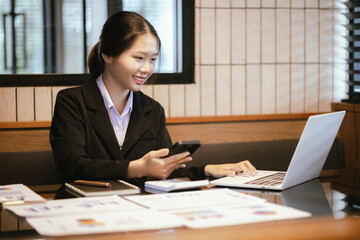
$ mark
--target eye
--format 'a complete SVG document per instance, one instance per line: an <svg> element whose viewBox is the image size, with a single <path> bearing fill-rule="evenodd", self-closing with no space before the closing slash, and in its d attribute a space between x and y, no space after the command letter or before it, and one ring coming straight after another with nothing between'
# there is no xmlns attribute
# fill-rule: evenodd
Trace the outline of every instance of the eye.
<svg viewBox="0 0 360 240"><path fill-rule="evenodd" d="M158 58L153 58L152 57L151 62L155 62L157 59Z"/></svg>
<svg viewBox="0 0 360 240"><path fill-rule="evenodd" d="M135 56L135 59L139 60L143 60L143 57L139 56Z"/></svg>

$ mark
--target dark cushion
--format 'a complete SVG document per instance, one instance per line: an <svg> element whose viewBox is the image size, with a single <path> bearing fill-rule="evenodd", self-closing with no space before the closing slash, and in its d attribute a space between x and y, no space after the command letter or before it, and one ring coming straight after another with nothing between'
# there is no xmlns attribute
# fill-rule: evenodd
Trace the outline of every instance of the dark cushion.
<svg viewBox="0 0 360 240"><path fill-rule="evenodd" d="M22 183L26 185L58 184L62 183L62 178L60 174L55 167L53 158L52 151L32 151L28 152L0 152L0 185Z"/></svg>
<svg viewBox="0 0 360 240"><path fill-rule="evenodd" d="M233 163L244 160L250 160L253 165L258 169L269 170L287 170L291 158L297 145L298 139L292 139L290 140L280 140L268 141L246 142L225 143L211 144L203 144L193 155L193 161L187 163L187 166L200 166L208 164ZM61 175L55 167L53 158L52 151L32 151L30 152L0 152L0 185L19 183L27 185L61 184L62 180ZM341 140L337 138L332 147L325 164L324 169L339 169L344 167L344 159L343 144Z"/></svg>
<svg viewBox="0 0 360 240"><path fill-rule="evenodd" d="M186 164L189 166L200 166L208 164L231 163L238 162L244 160L249 160L257 169L268 170L277 170L286 171L296 147L298 139L291 139L289 140L279 140L265 141L243 142L225 143L209 144L203 144L192 156L194 160ZM323 169L339 169L344 167L344 157L343 142L338 137L334 142Z"/></svg>

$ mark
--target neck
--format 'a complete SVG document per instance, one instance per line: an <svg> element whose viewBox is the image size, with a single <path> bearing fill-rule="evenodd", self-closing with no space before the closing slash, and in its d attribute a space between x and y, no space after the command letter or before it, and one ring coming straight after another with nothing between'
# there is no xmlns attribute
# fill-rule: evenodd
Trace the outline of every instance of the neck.
<svg viewBox="0 0 360 240"><path fill-rule="evenodd" d="M129 96L130 91L129 89L125 89L120 85L118 84L113 80L104 74L103 74L102 78L105 86L112 100L115 107L120 114L122 113L123 109L124 109Z"/></svg>

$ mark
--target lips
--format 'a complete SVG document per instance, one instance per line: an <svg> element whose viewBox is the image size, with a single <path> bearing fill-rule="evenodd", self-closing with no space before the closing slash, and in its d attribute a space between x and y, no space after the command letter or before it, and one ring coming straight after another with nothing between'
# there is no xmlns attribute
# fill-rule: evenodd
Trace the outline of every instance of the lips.
<svg viewBox="0 0 360 240"><path fill-rule="evenodd" d="M137 84L141 84L140 85L144 84L144 83L146 80L146 78L138 76L132 76L135 80Z"/></svg>

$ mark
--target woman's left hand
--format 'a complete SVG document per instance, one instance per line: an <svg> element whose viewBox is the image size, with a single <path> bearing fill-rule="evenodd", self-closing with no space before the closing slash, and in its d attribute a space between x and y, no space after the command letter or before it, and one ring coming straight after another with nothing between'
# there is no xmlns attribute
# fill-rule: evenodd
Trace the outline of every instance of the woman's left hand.
<svg viewBox="0 0 360 240"><path fill-rule="evenodd" d="M229 176L234 176L239 173L243 172L247 175L256 175L257 171L255 167L247 160L236 163L230 164L226 164L210 165L212 164L206 165L204 172L205 171L205 176L211 176L217 178Z"/></svg>

